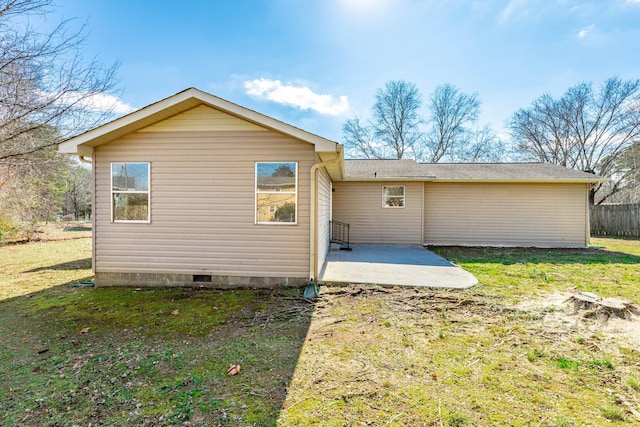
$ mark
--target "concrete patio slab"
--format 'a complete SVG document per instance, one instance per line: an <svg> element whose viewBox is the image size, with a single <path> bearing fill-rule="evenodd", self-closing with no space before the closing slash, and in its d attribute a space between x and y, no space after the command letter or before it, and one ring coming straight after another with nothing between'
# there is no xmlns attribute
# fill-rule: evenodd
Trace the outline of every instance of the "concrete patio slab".
<svg viewBox="0 0 640 427"><path fill-rule="evenodd" d="M371 284L462 289L469 288L478 283L475 276L423 247L416 245L352 245L352 251L330 251L319 279L319 283L336 284L367 283Z"/></svg>

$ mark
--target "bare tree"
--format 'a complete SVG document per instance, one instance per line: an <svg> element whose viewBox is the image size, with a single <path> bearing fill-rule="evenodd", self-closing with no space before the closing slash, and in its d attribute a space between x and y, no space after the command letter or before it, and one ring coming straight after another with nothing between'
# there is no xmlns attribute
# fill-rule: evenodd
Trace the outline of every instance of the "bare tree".
<svg viewBox="0 0 640 427"><path fill-rule="evenodd" d="M30 240L35 237L41 221L53 220L59 213L64 204L66 187L66 176L71 167L80 167L68 156L57 153L55 147L46 147L29 156L31 161L24 165L14 164L0 168L0 175L9 176L0 190L0 234L8 234L17 240L24 239ZM37 160L32 159L37 156Z"/></svg>
<svg viewBox="0 0 640 427"><path fill-rule="evenodd" d="M91 198L92 194L91 183L91 171L80 165L68 165L64 178L64 196L63 215L73 214L75 219L85 218L91 215Z"/></svg>
<svg viewBox="0 0 640 427"><path fill-rule="evenodd" d="M29 155L45 147L52 146L64 139L94 126L103 121L110 113L109 109L98 108L93 104L97 97L114 89L116 65L105 67L96 60L85 61L81 54L84 27L72 31L70 21L64 21L51 31L44 34L24 23L31 14L46 14L52 0L0 0L0 163L5 165L15 163L29 163ZM39 129L57 129L56 133L46 132L49 138L43 138Z"/></svg>
<svg viewBox="0 0 640 427"><path fill-rule="evenodd" d="M427 135L427 145L430 150L431 162L437 162L448 154L450 155L463 149L468 145L473 137L473 133L467 126L476 122L479 116L480 104L477 93L469 95L463 93L451 84L444 84L436 87L430 98L430 129Z"/></svg>
<svg viewBox="0 0 640 427"><path fill-rule="evenodd" d="M481 104L477 93L466 94L453 85L446 83L436 87L430 97L429 112L429 129L426 135L426 144L429 161L434 162L444 161L465 162L500 161L504 156L504 148L502 142L488 124L483 127L477 127Z"/></svg>
<svg viewBox="0 0 640 427"><path fill-rule="evenodd" d="M612 176L621 178L603 184L600 193L609 195L606 199L606 203L640 203L640 140L633 143L618 156L614 163L614 169Z"/></svg>
<svg viewBox="0 0 640 427"><path fill-rule="evenodd" d="M391 81L386 83L384 88L378 90L376 94L376 101L372 109L372 118L367 125L361 125L359 118L348 120L343 127L343 131L346 147L353 155L376 159L386 159L391 158L400 159L407 155L413 156L422 140L420 128L422 121L419 115L419 110L422 104L421 96L417 88L414 84L403 81Z"/></svg>
<svg viewBox="0 0 640 427"><path fill-rule="evenodd" d="M472 138L463 145L459 146L453 153L452 160L460 162L497 162L504 161L505 157L505 146L502 140L498 137L493 129L488 124L483 127L472 131Z"/></svg>
<svg viewBox="0 0 640 427"><path fill-rule="evenodd" d="M521 109L514 113L508 125L516 149L524 159L549 162L611 178L613 181L611 185L598 185L593 188L590 195L590 202L603 203L624 187L624 182L628 179L631 169L623 170L619 168L620 158L628 149L634 140L640 138L640 80L622 80L614 76L604 81L596 91L591 83L581 83L568 89L561 97L555 98L548 94L540 97L528 108Z"/></svg>
<svg viewBox="0 0 640 427"><path fill-rule="evenodd" d="M501 142L488 125L480 129L474 128L481 110L477 94L467 95L458 90L455 86L448 84L438 86L430 97L429 110L428 133L424 131L425 123L419 114L422 103L422 97L414 84L401 81L392 81L387 83L383 89L378 90L372 112L372 119L364 126L357 117L346 122L342 128L346 147L350 155L372 159L397 159L409 157L419 161L437 162L442 160L474 162L479 161L498 161L503 153Z"/></svg>
<svg viewBox="0 0 640 427"><path fill-rule="evenodd" d="M58 214L64 203L65 191L64 172L73 164L68 157L56 154L55 145L66 138L95 126L109 118L116 98L108 96L114 90L116 65L104 66L95 59L85 61L82 55L84 26L74 29L71 21L64 21L52 30L43 34L29 24L34 16L48 14L52 0L0 0L0 234L11 233L32 238L39 221L51 219Z"/></svg>
<svg viewBox="0 0 640 427"><path fill-rule="evenodd" d="M373 138L371 126L366 125L362 125L359 116L346 121L342 128L345 145L350 155L357 157L363 157L367 159L376 159L383 158L378 147Z"/></svg>

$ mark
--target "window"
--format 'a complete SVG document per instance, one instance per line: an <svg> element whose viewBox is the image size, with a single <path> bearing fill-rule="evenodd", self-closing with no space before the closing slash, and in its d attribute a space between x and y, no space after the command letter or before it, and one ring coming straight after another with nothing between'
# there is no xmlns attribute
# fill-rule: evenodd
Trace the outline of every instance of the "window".
<svg viewBox="0 0 640 427"><path fill-rule="evenodd" d="M297 220L297 162L256 162L256 213L255 222L258 224L296 224Z"/></svg>
<svg viewBox="0 0 640 427"><path fill-rule="evenodd" d="M382 204L383 208L403 208L405 205L405 186L382 186Z"/></svg>
<svg viewBox="0 0 640 427"><path fill-rule="evenodd" d="M112 207L112 222L150 222L149 214L150 196L149 192L150 170L150 163L111 163L111 185Z"/></svg>

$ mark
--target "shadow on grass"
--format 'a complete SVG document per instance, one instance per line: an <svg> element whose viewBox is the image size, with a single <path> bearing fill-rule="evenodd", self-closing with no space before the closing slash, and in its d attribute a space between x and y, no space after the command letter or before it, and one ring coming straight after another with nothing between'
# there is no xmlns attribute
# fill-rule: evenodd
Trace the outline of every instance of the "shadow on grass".
<svg viewBox="0 0 640 427"><path fill-rule="evenodd" d="M90 226L68 226L63 229L64 232L77 232L88 231L92 231L92 227Z"/></svg>
<svg viewBox="0 0 640 427"><path fill-rule="evenodd" d="M516 248L476 247L444 246L428 246L430 250L456 263L498 263L506 265L511 265L520 263L535 264L539 263L560 264L640 264L640 256L627 253L591 248L575 249Z"/></svg>
<svg viewBox="0 0 640 427"><path fill-rule="evenodd" d="M40 267L25 271L25 273L32 273L44 271L71 270L76 270L81 269L90 268L92 260L89 256L89 258L79 259L64 263L61 263L49 266Z"/></svg>
<svg viewBox="0 0 640 427"><path fill-rule="evenodd" d="M5 337L0 353L0 411L9 425L24 423L26 413L30 425L72 424L139 425L182 424L187 421L194 425L252 425L275 426L292 379L314 310L314 304L300 297L300 290L283 291L233 290L220 291L185 288L135 290L131 288L77 288L68 283L26 295L0 301L0 336ZM241 375L227 376L229 364L240 364Z"/></svg>

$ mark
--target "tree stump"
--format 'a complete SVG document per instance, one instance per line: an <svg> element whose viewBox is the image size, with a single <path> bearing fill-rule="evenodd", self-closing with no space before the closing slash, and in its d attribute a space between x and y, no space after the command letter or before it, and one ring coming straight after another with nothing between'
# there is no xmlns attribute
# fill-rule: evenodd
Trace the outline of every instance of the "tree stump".
<svg viewBox="0 0 640 427"><path fill-rule="evenodd" d="M585 317L596 317L605 322L612 316L618 317L627 320L631 320L632 315L640 315L640 311L637 306L628 301L615 298L602 298L593 293L587 292L580 292L568 298L565 302L572 302L574 309L574 315L580 311L586 311Z"/></svg>

